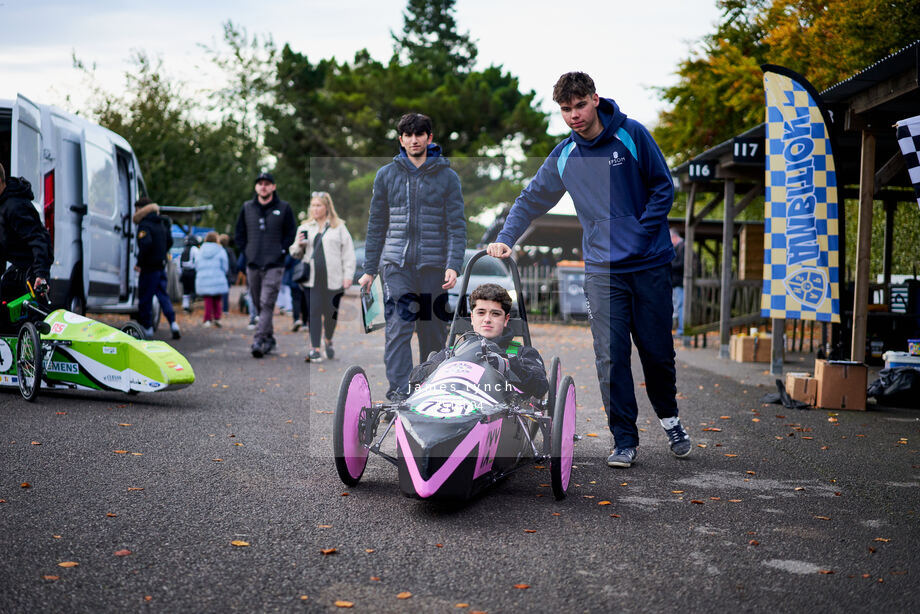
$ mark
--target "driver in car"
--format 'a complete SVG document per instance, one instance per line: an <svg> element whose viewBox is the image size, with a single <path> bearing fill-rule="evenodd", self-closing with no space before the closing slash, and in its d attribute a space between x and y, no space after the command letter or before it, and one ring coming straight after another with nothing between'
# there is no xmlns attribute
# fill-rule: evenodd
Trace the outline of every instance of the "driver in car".
<svg viewBox="0 0 920 614"><path fill-rule="evenodd" d="M485 355L490 365L506 377L511 372L519 381L518 387L526 394L540 399L547 391L548 387L544 364L539 352L535 348L521 345L513 340L513 331L506 330L510 317L512 300L506 289L496 284L489 283L478 286L470 295L472 327L475 332L487 341L487 345L491 351ZM436 369L438 365L449 357L449 349L444 348L413 369L409 378L410 391L413 391Z"/></svg>

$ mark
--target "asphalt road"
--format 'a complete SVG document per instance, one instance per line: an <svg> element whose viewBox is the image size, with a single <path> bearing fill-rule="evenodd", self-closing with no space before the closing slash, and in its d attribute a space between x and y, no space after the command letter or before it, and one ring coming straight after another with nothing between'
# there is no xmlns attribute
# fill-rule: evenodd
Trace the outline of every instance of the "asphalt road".
<svg viewBox="0 0 920 614"><path fill-rule="evenodd" d="M28 405L11 389L0 394L0 612L305 612L338 610L335 601L351 602L355 611L412 612L660 611L919 612L920 412L907 410L863 412L794 411L758 402L767 389L761 367L721 374L714 350L678 350L678 379L683 419L695 443L690 459L674 460L644 395L640 367L634 363L643 432L637 465L627 470L609 469L603 461L610 447L586 327L534 325L533 340L546 359L559 354L565 372L575 377L579 403L577 457L569 499L553 501L547 469L526 468L471 503L453 508L401 497L392 465L372 456L361 484L348 489L338 480L331 455L332 414L341 373L352 363L365 366L376 399L385 391L381 333L359 334L355 299L348 297L336 341L339 357L319 365L305 365L305 334L279 333L279 349L264 360L250 358L244 317L233 313L222 329L205 329L183 315L184 337L174 345L190 359L198 378L194 386L180 391L133 396L100 393L46 394ZM278 317L285 330L291 319Z"/></svg>

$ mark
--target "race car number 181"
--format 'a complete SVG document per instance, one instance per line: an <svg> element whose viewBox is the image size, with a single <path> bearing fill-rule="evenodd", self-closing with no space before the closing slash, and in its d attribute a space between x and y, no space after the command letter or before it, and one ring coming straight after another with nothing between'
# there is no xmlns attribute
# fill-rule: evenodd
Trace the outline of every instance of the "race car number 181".
<svg viewBox="0 0 920 614"><path fill-rule="evenodd" d="M440 418L456 418L476 413L477 409L472 403L464 400L445 398L442 397L423 401L412 408L415 412L426 416Z"/></svg>

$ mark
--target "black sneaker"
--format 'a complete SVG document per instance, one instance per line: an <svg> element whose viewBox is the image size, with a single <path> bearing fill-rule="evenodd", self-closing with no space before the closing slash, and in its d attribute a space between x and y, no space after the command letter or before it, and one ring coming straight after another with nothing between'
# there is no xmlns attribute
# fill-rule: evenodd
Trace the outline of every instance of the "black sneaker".
<svg viewBox="0 0 920 614"><path fill-rule="evenodd" d="M408 394L402 391L398 390L391 390L386 393L386 398L390 401L394 403L398 403L403 401L408 398Z"/></svg>
<svg viewBox="0 0 920 614"><path fill-rule="evenodd" d="M268 337L263 343L263 349L265 354L267 354L273 350L277 345L277 343L274 337Z"/></svg>
<svg viewBox="0 0 920 614"><path fill-rule="evenodd" d="M262 358L266 352L261 342L254 342L251 347L251 353L253 357L258 358Z"/></svg>
<svg viewBox="0 0 920 614"><path fill-rule="evenodd" d="M635 461L637 454L637 448L633 447L626 447L622 448L615 448L612 454L608 457L607 462L608 466L614 467L629 468Z"/></svg>
<svg viewBox="0 0 920 614"><path fill-rule="evenodd" d="M305 359L305 362L322 362L322 357L319 351L315 350L310 350L308 354Z"/></svg>
<svg viewBox="0 0 920 614"><path fill-rule="evenodd" d="M689 436L683 428L679 421L675 426L669 429L664 429L668 437L670 449L675 456L681 458L688 456L691 450L691 444Z"/></svg>
<svg viewBox="0 0 920 614"><path fill-rule="evenodd" d="M325 347L325 353L327 358L331 360L333 359L335 354L333 346L331 341L327 341Z"/></svg>

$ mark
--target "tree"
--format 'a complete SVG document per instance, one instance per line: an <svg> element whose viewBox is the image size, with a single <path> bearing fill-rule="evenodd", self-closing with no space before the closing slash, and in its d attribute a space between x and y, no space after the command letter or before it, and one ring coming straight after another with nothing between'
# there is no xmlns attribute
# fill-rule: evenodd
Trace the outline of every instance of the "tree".
<svg viewBox="0 0 920 614"><path fill-rule="evenodd" d="M401 37L391 32L394 43L394 52L399 56L401 61L432 73L442 79L449 74L466 73L473 69L478 53L478 49L468 33L460 34L453 16L455 0L409 0L404 16L404 23Z"/></svg>
<svg viewBox="0 0 920 614"><path fill-rule="evenodd" d="M196 110L204 112L199 102L182 94L182 85L163 76L161 60L152 61L144 52L137 52L132 59L134 68L126 73L126 88L122 94L113 94L93 85L94 94L90 114L98 123L124 137L134 149L151 198L164 205L186 205L213 204L214 210L204 221L226 231L235 219L241 200L252 191L252 181L259 169L260 151L252 136L233 117L223 117L216 121L192 119ZM83 64L75 59L75 66L93 77Z"/></svg>
<svg viewBox="0 0 920 614"><path fill-rule="evenodd" d="M419 111L432 117L436 139L462 178L467 217L508 199L508 194L519 189L526 172L524 156L544 157L554 144L547 135L548 117L536 109L536 92L521 93L517 78L494 65L480 71L471 70L477 50L467 35L458 35L452 15L453 1L422 2L410 0L402 38L394 37L394 53L387 64L374 60L366 50L358 51L351 63L326 58L315 63L286 45L281 51L277 64L277 84L273 104L259 106L267 126L265 141L268 149L277 158L276 173L280 188L297 208L305 208L311 191L321 189L332 192L338 214L345 218L354 234L363 235L374 172L397 152L395 125L404 112ZM479 238L475 227L467 235L472 239ZM503 183L512 182L514 190Z"/></svg>
<svg viewBox="0 0 920 614"><path fill-rule="evenodd" d="M761 63L784 65L806 76L819 91L832 85L915 40L920 29L920 0L902 0L894 3L870 0L717 0L723 14L716 31L703 39L702 50L679 63L677 84L659 89L660 96L671 106L660 114L658 124L653 132L656 140L673 162L679 163L763 121L763 93Z"/></svg>

